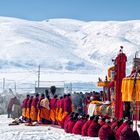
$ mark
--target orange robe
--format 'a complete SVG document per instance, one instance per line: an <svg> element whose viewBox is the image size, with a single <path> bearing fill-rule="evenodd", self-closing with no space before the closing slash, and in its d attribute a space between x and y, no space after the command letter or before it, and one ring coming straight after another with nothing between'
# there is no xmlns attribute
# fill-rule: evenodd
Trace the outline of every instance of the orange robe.
<svg viewBox="0 0 140 140"><path fill-rule="evenodd" d="M40 103L41 109L40 117L42 121L42 119L49 121L50 121L50 112L49 101L46 97L45 99L42 99Z"/></svg>
<svg viewBox="0 0 140 140"><path fill-rule="evenodd" d="M27 107L27 103L29 99L30 98L25 98L22 105L22 115L23 119L26 119L26 113Z"/></svg>
<svg viewBox="0 0 140 140"><path fill-rule="evenodd" d="M40 103L44 98L45 97L40 97L40 98L37 105L38 111L37 120L40 124L41 122L41 110L42 106L41 108Z"/></svg>
<svg viewBox="0 0 140 140"><path fill-rule="evenodd" d="M31 111L30 116L32 121L37 121L38 111L37 106L39 99L36 97L34 97L31 105Z"/></svg>
<svg viewBox="0 0 140 140"><path fill-rule="evenodd" d="M52 122L56 122L56 108L57 98L52 98L50 101L50 109L51 107L50 114L50 118Z"/></svg>
<svg viewBox="0 0 140 140"><path fill-rule="evenodd" d="M60 106L58 114L58 122L61 122L63 120L62 116L63 118L64 105L64 98L63 98L61 99L60 100L60 105L59 103Z"/></svg>
<svg viewBox="0 0 140 140"><path fill-rule="evenodd" d="M26 117L28 120L32 117L30 117L31 108L31 104L33 99L31 97L27 102Z"/></svg>

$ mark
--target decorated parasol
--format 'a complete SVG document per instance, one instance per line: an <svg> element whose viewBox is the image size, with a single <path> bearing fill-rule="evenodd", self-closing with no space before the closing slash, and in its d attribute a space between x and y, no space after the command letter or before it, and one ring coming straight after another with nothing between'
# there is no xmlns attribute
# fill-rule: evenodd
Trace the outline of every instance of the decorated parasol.
<svg viewBox="0 0 140 140"><path fill-rule="evenodd" d="M122 101L127 102L131 102L132 108L132 119L135 120L135 130L137 130L137 121L139 117L139 108L138 110L139 106L138 105L140 104L138 104L140 101L140 58L136 58L136 54L135 57L133 61L133 69L130 76L127 77L123 79L122 84Z"/></svg>

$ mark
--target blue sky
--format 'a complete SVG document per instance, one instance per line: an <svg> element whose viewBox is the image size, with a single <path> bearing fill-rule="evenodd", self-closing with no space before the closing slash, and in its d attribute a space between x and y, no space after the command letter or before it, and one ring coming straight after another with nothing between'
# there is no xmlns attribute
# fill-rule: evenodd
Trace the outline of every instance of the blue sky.
<svg viewBox="0 0 140 140"><path fill-rule="evenodd" d="M21 18L31 20L43 20L53 18L66 18L77 19L86 21L99 20L133 20L140 19L140 0L0 0L0 16L4 16Z"/></svg>

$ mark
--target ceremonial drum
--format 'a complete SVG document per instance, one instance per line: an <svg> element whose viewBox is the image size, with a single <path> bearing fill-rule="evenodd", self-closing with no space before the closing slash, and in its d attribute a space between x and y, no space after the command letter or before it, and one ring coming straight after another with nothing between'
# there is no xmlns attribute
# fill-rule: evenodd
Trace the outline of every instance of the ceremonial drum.
<svg viewBox="0 0 140 140"><path fill-rule="evenodd" d="M106 113L108 116L112 116L113 112L112 107L110 104L109 107L108 105L106 109Z"/></svg>
<svg viewBox="0 0 140 140"><path fill-rule="evenodd" d="M105 115L112 116L112 109L111 105L97 105L94 112L94 115Z"/></svg>

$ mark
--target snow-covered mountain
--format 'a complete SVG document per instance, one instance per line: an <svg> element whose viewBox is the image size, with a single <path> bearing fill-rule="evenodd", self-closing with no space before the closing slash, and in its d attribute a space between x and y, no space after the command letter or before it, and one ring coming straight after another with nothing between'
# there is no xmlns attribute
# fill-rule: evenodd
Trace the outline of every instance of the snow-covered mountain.
<svg viewBox="0 0 140 140"><path fill-rule="evenodd" d="M69 19L52 19L41 21L29 21L20 19L5 17L0 17L0 71L8 73L10 71L14 72L15 70L22 71L27 69L31 71L36 70L39 64L41 66L42 70L50 72L60 72L92 74L101 75L105 75L108 67L112 64L111 59L117 55L120 46L124 46L124 51L127 55L128 59L127 65L130 70L131 67L132 59L134 56L136 51L140 50L140 20L132 21L107 21L99 22L95 21L87 22Z"/></svg>

